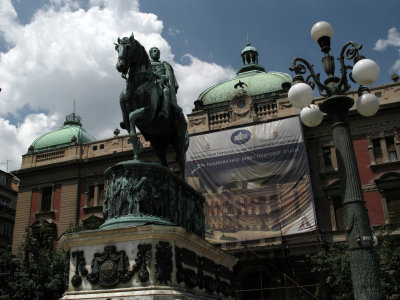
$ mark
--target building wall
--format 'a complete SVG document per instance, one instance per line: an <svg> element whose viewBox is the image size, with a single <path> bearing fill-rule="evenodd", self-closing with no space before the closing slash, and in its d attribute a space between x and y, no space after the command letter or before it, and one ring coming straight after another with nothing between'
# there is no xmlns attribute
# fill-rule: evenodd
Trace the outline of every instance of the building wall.
<svg viewBox="0 0 400 300"><path fill-rule="evenodd" d="M128 136L115 136L111 138L82 145L71 144L69 148L45 153L28 153L23 156L22 167L17 173L21 180L21 190L18 199L13 251L17 249L23 240L24 228L42 218L46 218L58 226L57 231L58 235L77 225L84 225L86 221L95 218L102 220L101 194L106 187L103 174L107 168L121 161L131 159L131 147ZM400 145L399 138L400 120L397 115L400 108L400 82L372 88L371 91L379 96L381 107L376 117L366 118L358 115L353 107L349 115L354 141L354 145L368 212L373 226L382 224L389 221L388 205L385 196L385 188L400 175ZM319 232L329 237L334 233L335 238L344 240L345 236L340 219L340 208L337 204L340 199L340 186L338 182L337 162L331 132L329 120L325 120L320 126L313 128L303 127L311 176ZM190 134L194 135L281 119L299 114L299 109L290 106L286 94L281 92L249 98L251 102L246 113L237 114L229 100L209 107L199 107L188 116L188 129ZM376 138L385 138L392 135L397 153L397 160L393 162L385 160L377 163L374 153L373 144ZM40 210L40 191L49 186L54 188L51 213L43 214ZM147 142L142 139L146 149L144 160L154 158ZM379 180L392 173L394 179ZM93 191L94 201L90 201L91 187L95 187ZM169 160L174 161L172 150L169 154ZM352 91L348 96L357 97L356 93ZM222 246L229 251L229 245ZM268 243L258 245L267 247ZM322 99L316 99L317 104Z"/></svg>
<svg viewBox="0 0 400 300"><path fill-rule="evenodd" d="M20 187L19 191L18 196L15 221L13 239L13 253L17 253L24 239L26 227L30 225L30 218L32 198L32 190L28 188L26 189Z"/></svg>
<svg viewBox="0 0 400 300"><path fill-rule="evenodd" d="M395 135L395 146L399 148L398 135L400 125L398 114L400 107L400 83L393 83L371 88L371 92L376 94L380 102L380 110L377 115L367 118L357 114L355 104L351 109L349 115L351 130L354 140L354 147L367 207L372 225L380 225L388 221L385 211L385 205L375 181L388 172L400 173L399 154L395 162L389 162L387 155L384 162L374 162L373 158L374 150L371 144L375 136L381 136ZM338 202L340 202L340 187L337 169L337 163L331 131L330 121L325 118L324 122L318 127L310 128L303 126L307 147L318 225L320 232L344 231L337 228L342 227L339 220L341 213L338 209ZM299 114L299 109L292 107L289 102L285 93L278 93L273 95L251 96L252 103L249 107L249 112L241 115L235 113L235 108L229 99L216 105L210 105L206 107L199 106L188 116L189 132L194 135L240 126L249 125L260 122L267 122ZM356 100L358 96L356 91L352 91L347 94ZM325 151L331 152L328 165ZM319 103L323 99L317 98L314 102Z"/></svg>
<svg viewBox="0 0 400 300"><path fill-rule="evenodd" d="M12 235L14 224L15 215L16 209L16 204L18 188L18 180L10 173L0 171L0 248L7 248L11 245L12 239Z"/></svg>
<svg viewBox="0 0 400 300"><path fill-rule="evenodd" d="M128 136L115 136L112 138L81 145L72 144L64 149L42 153L28 153L23 156L21 169L16 172L21 181L17 204L13 245L13 252L17 251L24 239L25 227L33 224L42 218L57 225L58 236L78 225L85 226L91 222L102 221L102 194L106 186L104 179L104 171L109 167L121 161L132 159L131 147ZM335 150L331 133L331 123L326 118L320 126L313 128L303 127L309 166L317 220L317 230L309 233L276 237L270 239L221 244L220 248L238 257L239 261L236 269L240 300L242 294L250 297L246 289L259 288L251 279L262 278L262 286L272 289L265 291L266 295L277 299L282 298L285 287L282 274L301 274L293 278L297 281L288 283L294 288L288 289L293 295L293 299L298 299L297 288L302 285L306 286L314 282L309 273L304 273L307 268L304 256L316 250L322 239L336 242L345 240L344 224L340 202L340 188ZM395 198L400 189L400 144L399 140L400 124L399 112L400 108L400 82L372 88L371 91L379 96L381 107L377 115L367 118L358 115L353 107L349 115L355 151L367 208L372 227L395 221L391 216L391 210L397 210L400 218L400 206L396 206L396 201L400 201L400 197ZM286 93L281 92L267 95L257 95L249 99L248 111L237 113L230 100L207 107L199 107L188 116L188 130L191 135L195 135L260 123L298 115L300 110L290 106ZM47 212L41 211L41 192L48 187L53 187L51 210ZM145 148L143 160L153 160L154 156L148 144L142 138ZM395 149L398 158L391 162L388 152ZM168 158L176 168L173 151L169 151ZM377 145L381 148L381 158L377 157ZM357 97L356 92L352 91L348 96ZM390 138L393 138L393 147L390 149ZM317 104L322 99L315 99Z"/></svg>
<svg viewBox="0 0 400 300"><path fill-rule="evenodd" d="M73 145L64 149L39 153L28 153L23 156L21 169L16 172L21 179L20 191L18 195L17 216L15 224L13 247L13 253L17 252L24 239L26 225L29 226L41 219L56 224L58 236L77 226L83 226L88 219L94 217L102 221L101 195L105 188L104 171L111 166L121 161L132 159L131 146L129 142L129 137L125 135L81 145ZM42 211L41 204L43 191L48 188L52 188L51 209L47 211ZM153 155L149 150L149 143L140 135L141 140L144 145L143 159L148 160ZM96 185L96 202L92 204L88 203L88 193L91 185ZM168 159L173 160L173 154L168 152ZM60 150L65 154L60 156ZM173 168L178 167L174 163Z"/></svg>
<svg viewBox="0 0 400 300"><path fill-rule="evenodd" d="M303 126L308 157L318 228L314 234L285 236L267 242L259 241L247 241L241 245L234 243L220 244L222 249L236 255L239 259L236 271L238 283L237 299L252 299L252 291L260 296L260 288L266 288L266 296L278 299L288 297L288 291L293 294L289 298L300 299L299 286L315 283L315 279L310 278L310 270L302 273L302 269L307 270L306 261L304 255L314 253L321 245L321 241L342 242L346 240L336 155L331 130L331 122L325 117L323 123L314 129ZM400 82L371 88L371 92L376 94L380 102L380 110L375 116L367 118L357 114L355 105L350 109L349 116L354 147L367 209L372 226L378 226L388 222L400 222L400 145L399 138L400 120L399 116L400 106ZM229 98L223 103L204 107L198 104L192 114L188 116L189 130L191 134L199 134L279 119L298 114L299 110L290 106L285 93L277 95L251 96L252 104L248 106L251 111L241 117L232 118L235 108ZM398 156L391 162L388 150L391 138ZM292 289L286 289L282 282L288 272L294 275L288 284ZM347 94L354 99L358 97L355 90ZM377 157L377 138L382 153ZM266 268L269 272L269 276L263 276ZM264 277L262 284L254 282ZM318 98L314 100L317 104L323 100ZM254 276L251 284L247 279Z"/></svg>
<svg viewBox="0 0 400 300"><path fill-rule="evenodd" d="M40 211L39 194L39 190L38 188L34 188L31 192L31 206L26 206L30 208L30 218L29 225L35 222L36 220L36 213Z"/></svg>
<svg viewBox="0 0 400 300"><path fill-rule="evenodd" d="M361 116L354 111L355 107L350 111L349 116L353 138L353 143L362 186L370 220L372 225L381 225L389 220L385 214L385 202L375 181L391 171L400 175L400 162L398 136L400 125L400 121L398 117L398 113L400 109L400 83L395 83L386 85L372 88L371 92L376 94L379 98L380 104L380 109L376 115L368 118ZM317 210L323 207L324 213L321 215L334 214L335 208L331 200L340 195L338 180L337 164L332 137L330 133L330 121L326 120L319 126L315 128L305 128L305 133L308 143L310 166L313 180L313 188L316 196ZM390 162L387 157L383 160L379 162L375 160L374 149L372 140L381 138L390 137L394 140L395 147L397 148L397 157L395 161ZM331 161L331 167L326 167L324 153L323 149L327 149L329 146L332 150ZM329 230L329 224L321 222L319 223L320 229L324 232ZM331 230L335 230L335 220L331 217ZM381 147L383 152L386 150Z"/></svg>
<svg viewBox="0 0 400 300"><path fill-rule="evenodd" d="M76 200L78 193L78 185L77 180L64 182L60 191L60 196L59 214L60 218L58 220L56 216L56 222L58 222L58 234L63 233L76 224L76 216L77 212L76 205L77 205Z"/></svg>

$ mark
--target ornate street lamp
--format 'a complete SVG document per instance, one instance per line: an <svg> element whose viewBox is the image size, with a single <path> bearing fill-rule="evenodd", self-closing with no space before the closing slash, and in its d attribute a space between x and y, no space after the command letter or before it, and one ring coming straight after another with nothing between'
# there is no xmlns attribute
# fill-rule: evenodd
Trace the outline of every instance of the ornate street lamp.
<svg viewBox="0 0 400 300"><path fill-rule="evenodd" d="M354 105L354 100L344 94L350 89L347 76L353 81L360 84L359 97L356 104L358 112L365 116L371 116L376 113L379 107L378 99L370 93L366 86L375 82L379 75L379 68L376 63L359 54L360 46L351 41L346 43L342 48L339 59L341 77L336 77L334 73L335 69L334 57L329 54L330 48L330 41L334 31L328 22L318 22L312 27L311 36L320 46L323 53L322 64L327 77L323 84L320 80L320 74L316 74L312 65L302 58L294 58L290 70L296 73L293 79L293 84L288 93L289 101L295 106L302 108L300 118L304 124L311 127L318 126L323 118L322 112L326 113L332 121L332 132L337 156L339 177L343 202L345 226L348 245L354 295L355 299L381 299L381 290L376 256L373 249L373 235L365 203L347 116L348 110ZM319 106L312 104L313 98L313 89L316 84L321 96L326 97ZM354 66L345 65L345 59L354 61ZM303 75L308 70L309 74L304 81ZM350 74L346 73L351 70Z"/></svg>

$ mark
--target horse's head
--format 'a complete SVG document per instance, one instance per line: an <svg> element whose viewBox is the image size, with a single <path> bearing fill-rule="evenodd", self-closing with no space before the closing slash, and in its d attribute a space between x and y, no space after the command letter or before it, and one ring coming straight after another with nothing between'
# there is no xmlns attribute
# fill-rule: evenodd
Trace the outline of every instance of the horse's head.
<svg viewBox="0 0 400 300"><path fill-rule="evenodd" d="M135 41L133 33L130 37L123 37L122 39L118 38L118 44L115 43L115 48L118 53L118 60L116 66L117 70L123 74L124 75L126 75L128 71L133 65L133 61L132 61L135 45Z"/></svg>

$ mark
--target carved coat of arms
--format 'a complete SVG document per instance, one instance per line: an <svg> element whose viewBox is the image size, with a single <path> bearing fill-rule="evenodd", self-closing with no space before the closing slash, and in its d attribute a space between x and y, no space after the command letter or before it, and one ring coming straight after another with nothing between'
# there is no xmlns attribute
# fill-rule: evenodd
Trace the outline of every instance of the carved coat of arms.
<svg viewBox="0 0 400 300"><path fill-rule="evenodd" d="M132 277L132 273L129 269L129 260L124 251L116 251L116 246L106 246L103 253L97 253L95 254L91 264L92 272L88 275L88 279L91 283L95 284L97 283L103 287L112 287L116 285L121 282L127 282Z"/></svg>

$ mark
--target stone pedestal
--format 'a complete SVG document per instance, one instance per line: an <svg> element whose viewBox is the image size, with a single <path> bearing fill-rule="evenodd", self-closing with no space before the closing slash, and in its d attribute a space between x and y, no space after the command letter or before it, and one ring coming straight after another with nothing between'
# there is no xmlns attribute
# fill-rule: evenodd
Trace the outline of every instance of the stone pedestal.
<svg viewBox="0 0 400 300"><path fill-rule="evenodd" d="M69 253L68 288L62 299L110 299L114 300L143 299L233 299L232 272L236 259L198 236L181 227L168 225L141 225L134 227L123 227L79 232L63 235L59 242L59 246Z"/></svg>
<svg viewBox="0 0 400 300"><path fill-rule="evenodd" d="M107 188L103 205L104 223L99 230L85 231L63 235L59 242L59 246L69 253L68 270L68 288L62 299L174 299L228 299L233 297L232 272L236 259L204 240L204 215L203 211L204 197L168 169L156 163L132 160L121 162L106 170Z"/></svg>

